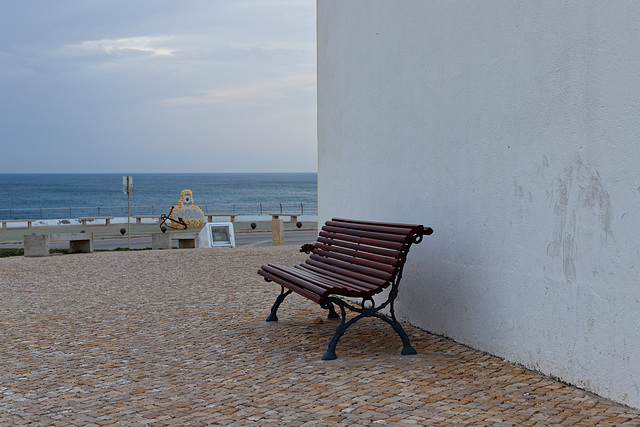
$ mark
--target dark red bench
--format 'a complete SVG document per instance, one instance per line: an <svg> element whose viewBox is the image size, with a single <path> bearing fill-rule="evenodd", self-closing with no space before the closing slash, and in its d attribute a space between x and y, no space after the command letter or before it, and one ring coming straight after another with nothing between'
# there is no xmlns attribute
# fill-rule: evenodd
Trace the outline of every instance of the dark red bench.
<svg viewBox="0 0 640 427"><path fill-rule="evenodd" d="M331 219L322 227L309 259L305 263L291 267L271 264L263 265L258 272L267 281L281 285L281 292L273 305L267 321L277 321L277 311L281 303L291 292L295 292L319 304L329 311L329 318L338 318L334 305L341 308L341 321L329 344L323 360L336 359L335 349L338 341L349 326L364 317L376 317L389 323L401 338L403 345L402 354L416 354L415 350L411 347L409 338L395 317L394 304L406 257L412 244L421 242L424 235L433 234L432 228L416 225L374 222L340 219ZM385 301L376 303L372 297L388 287L392 287ZM359 314L347 322L345 308ZM353 304L353 299L359 300L359 305Z"/></svg>

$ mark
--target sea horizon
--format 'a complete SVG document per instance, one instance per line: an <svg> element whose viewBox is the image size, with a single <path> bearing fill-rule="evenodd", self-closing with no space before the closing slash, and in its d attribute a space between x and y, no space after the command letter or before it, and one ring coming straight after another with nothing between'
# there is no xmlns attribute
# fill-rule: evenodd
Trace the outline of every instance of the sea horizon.
<svg viewBox="0 0 640 427"><path fill-rule="evenodd" d="M0 173L0 219L24 218L45 219L70 218L82 216L127 216L127 203L133 215L140 215L168 213L171 207L178 204L181 191L187 189L192 190L194 203L207 213L232 213L242 215L261 215L267 212L289 212L317 214L317 172L275 172L147 173L129 174L133 179L133 193L128 196L123 192L122 177L128 174L98 172L94 173Z"/></svg>

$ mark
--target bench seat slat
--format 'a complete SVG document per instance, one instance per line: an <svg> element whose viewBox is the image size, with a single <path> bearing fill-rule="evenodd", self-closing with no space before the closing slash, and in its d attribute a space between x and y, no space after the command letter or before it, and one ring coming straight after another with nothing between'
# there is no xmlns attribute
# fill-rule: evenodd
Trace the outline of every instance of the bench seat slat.
<svg viewBox="0 0 640 427"><path fill-rule="evenodd" d="M291 290L296 292L305 297L319 304L322 299L320 296L310 291L303 287L301 287L292 282L283 279L281 276L273 274L263 269L261 269L258 273L265 278L281 285Z"/></svg>
<svg viewBox="0 0 640 427"><path fill-rule="evenodd" d="M326 238L321 236L317 240L318 243L329 245L333 247L340 247L357 250L361 253L365 253L378 255L392 259L394 258L398 258L401 256L402 252L398 250L387 249L383 248L364 245L358 245L358 244L340 240Z"/></svg>
<svg viewBox="0 0 640 427"><path fill-rule="evenodd" d="M279 265L270 264L262 267L261 275L286 287L310 298L314 298L314 301L322 304L327 297L332 294L355 297L369 296L375 293L377 287L368 287L355 285L338 279L332 279L325 275L318 274L310 271L298 268Z"/></svg>
<svg viewBox="0 0 640 427"><path fill-rule="evenodd" d="M350 286L357 286L368 292L368 296L378 293L384 289L383 286L373 284L340 274L331 271L325 270L313 265L304 263L296 266L296 268L303 270L308 270L316 274L324 277L328 277L341 283L345 283Z"/></svg>
<svg viewBox="0 0 640 427"><path fill-rule="evenodd" d="M323 270L332 272L348 277L364 281L383 288L387 286L391 281L359 273L352 270L343 268L333 265L327 264L323 262L314 260L310 258L305 263L319 268Z"/></svg>
<svg viewBox="0 0 640 427"><path fill-rule="evenodd" d="M288 271L287 271L286 267L272 264L263 267L264 270L272 274L283 278L295 284L300 287L304 288L312 292L321 296L325 295L329 289L325 286L322 286L317 283L312 282L304 280Z"/></svg>
<svg viewBox="0 0 640 427"><path fill-rule="evenodd" d="M334 292L338 289L335 282L325 280L317 275L307 274L303 271L294 267L278 265L272 265L272 267L276 268L292 277L303 280L311 284L315 288L311 290L322 296L324 296Z"/></svg>
<svg viewBox="0 0 640 427"><path fill-rule="evenodd" d="M323 296L326 297L332 294L347 296L358 297L366 295L372 292L371 288L364 287L352 284L348 282L333 278L304 269L295 267L285 267L290 273L303 279L311 281L323 287L326 287L327 291Z"/></svg>
<svg viewBox="0 0 640 427"><path fill-rule="evenodd" d="M332 259L335 259L346 262L350 264L357 265L381 271L390 274L395 271L395 267L392 265L382 263L360 258L351 251L345 254L331 248L325 248L316 246L313 253L317 255Z"/></svg>
<svg viewBox="0 0 640 427"><path fill-rule="evenodd" d="M296 271L304 277L310 277L334 287L334 293L348 292L359 295L363 293L369 293L373 291L375 292L379 287L361 281L360 283L346 280L342 277L336 277L325 274L322 270L314 270L306 268L302 266L295 266Z"/></svg>
<svg viewBox="0 0 640 427"><path fill-rule="evenodd" d="M406 244L402 242L381 241L379 240L343 234L321 231L319 235L326 238L341 241L351 242L357 244L369 246L373 248L383 248L401 251L406 248Z"/></svg>

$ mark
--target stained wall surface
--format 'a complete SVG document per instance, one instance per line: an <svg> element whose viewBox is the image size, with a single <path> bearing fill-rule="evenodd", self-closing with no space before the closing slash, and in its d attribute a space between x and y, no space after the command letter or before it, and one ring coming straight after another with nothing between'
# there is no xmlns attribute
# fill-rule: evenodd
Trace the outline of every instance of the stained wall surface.
<svg viewBox="0 0 640 427"><path fill-rule="evenodd" d="M640 3L633 1L581 2L377 0L318 0L318 67L319 221L335 216L417 223L432 226L436 233L411 250L397 306L400 316L417 326L543 372L631 406L640 407Z"/></svg>

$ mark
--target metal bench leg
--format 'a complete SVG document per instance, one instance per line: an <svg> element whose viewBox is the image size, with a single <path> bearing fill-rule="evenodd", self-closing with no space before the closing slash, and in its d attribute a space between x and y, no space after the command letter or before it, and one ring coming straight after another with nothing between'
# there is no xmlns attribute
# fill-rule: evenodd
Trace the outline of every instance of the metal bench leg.
<svg viewBox="0 0 640 427"><path fill-rule="evenodd" d="M401 352L402 355L414 355L418 352L411 346L409 337L404 330L401 325L397 320L395 314L394 302L397 295L398 289L398 284L401 278L402 274L402 270L401 270L395 285L393 286L389 296L390 318L386 316L380 316L380 318L388 322L393 328L400 337L403 344L403 348Z"/></svg>
<svg viewBox="0 0 640 427"><path fill-rule="evenodd" d="M396 332L400 337L403 344L403 348L401 352L402 355L412 355L417 354L417 351L412 347L410 343L410 339L400 324L395 318L391 319L385 316L376 316L390 324Z"/></svg>
<svg viewBox="0 0 640 427"><path fill-rule="evenodd" d="M327 318L330 319L340 318L340 317L335 310L334 306L333 304L329 302L328 304L328 308L329 312Z"/></svg>
<svg viewBox="0 0 640 427"><path fill-rule="evenodd" d="M402 341L403 347L401 355L413 355L418 353L411 345L409 337L395 317L393 306L391 308L391 317L379 313L378 311L382 306L377 308L372 306L369 308L365 308L365 301L369 300L373 303L372 299L365 299L362 304L362 308L355 307L339 299L333 298L329 299L333 301L327 301L322 307L327 309L331 305L335 304L339 306L341 310L341 321L329 343L328 348L322 360L333 360L337 358L335 350L339 340L345 332L347 328L357 321L365 317L376 317L388 323L399 336ZM345 307L360 314L346 322L346 313Z"/></svg>
<svg viewBox="0 0 640 427"><path fill-rule="evenodd" d="M333 336L329 342L328 348L326 352L322 358L322 360L333 360L338 358L335 352L336 347L339 340L346 330L356 319L352 319L352 320L345 324L346 316L346 312L344 306L341 304L339 304L341 311L341 324L337 327ZM331 302L328 302L327 305L329 305L330 315L332 310L336 316L338 316Z"/></svg>
<svg viewBox="0 0 640 427"><path fill-rule="evenodd" d="M285 288L281 286L281 292L274 303L271 309L271 313L270 314L266 320L268 322L274 321L278 321L277 315L276 314L279 307L282 302L282 301L293 291L289 290L285 292Z"/></svg>
<svg viewBox="0 0 640 427"><path fill-rule="evenodd" d="M348 327L352 324L364 317L376 317L389 323L402 340L403 347L401 351L401 355L414 355L418 352L410 345L410 339L400 324L396 319L390 319L383 315L375 314L371 315L361 314L360 315L352 319L345 324L344 317L340 325L337 327L335 332L329 343L328 348L322 360L333 360L337 358L335 351L338 342Z"/></svg>
<svg viewBox="0 0 640 427"><path fill-rule="evenodd" d="M336 347L338 341L343 334L346 329L341 324L337 329L330 341L328 348L326 352L322 358L322 360L334 360L338 358L335 352Z"/></svg>

